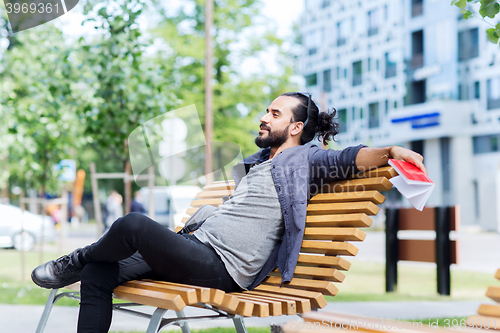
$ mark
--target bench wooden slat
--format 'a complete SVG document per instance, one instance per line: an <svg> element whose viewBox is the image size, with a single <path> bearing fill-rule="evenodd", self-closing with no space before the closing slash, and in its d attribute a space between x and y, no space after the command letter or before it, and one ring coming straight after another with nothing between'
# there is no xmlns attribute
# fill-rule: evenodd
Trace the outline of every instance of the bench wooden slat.
<svg viewBox="0 0 500 333"><path fill-rule="evenodd" d="M353 178L363 178L380 177L384 177L388 179L389 179L398 175L396 171L393 167L389 166L384 166L386 167L381 167L373 169L360 173L356 174Z"/></svg>
<svg viewBox="0 0 500 333"><path fill-rule="evenodd" d="M211 191L230 190L234 190L235 186L235 182L233 181L228 182L230 183L222 182L215 182L211 184L207 185L203 187L203 191Z"/></svg>
<svg viewBox="0 0 500 333"><path fill-rule="evenodd" d="M251 317L253 314L254 304L251 302L240 300L239 300L237 296L231 296L238 300L238 304L237 308L233 311L228 311L228 312L246 317Z"/></svg>
<svg viewBox="0 0 500 333"><path fill-rule="evenodd" d="M358 249L350 243L344 242L339 242L317 241L310 241L306 240L302 242L301 252L312 253L319 253L331 255L343 255L356 256Z"/></svg>
<svg viewBox="0 0 500 333"><path fill-rule="evenodd" d="M122 285L117 287L113 291L114 295L118 298L135 303L157 307L159 308L177 311L181 311L186 305L182 299L181 296L173 294L162 292L143 289L140 289L123 286Z"/></svg>
<svg viewBox="0 0 500 333"><path fill-rule="evenodd" d="M223 204L223 202L222 198L209 198L207 199L203 199L193 200L190 204L191 207L195 208L200 207L204 205L209 205L217 207Z"/></svg>
<svg viewBox="0 0 500 333"><path fill-rule="evenodd" d="M312 197L309 201L311 203L324 203L347 202L370 201L376 204L381 204L385 201L385 197L381 193L377 191L365 191L361 192L355 192L333 193L320 193Z"/></svg>
<svg viewBox="0 0 500 333"><path fill-rule="evenodd" d="M257 300L277 302L280 304L281 310L281 314L286 315L295 315L296 313L296 308L295 301L289 299L283 298L281 298L275 295L276 296L267 296L261 295L257 293L251 293L247 291L243 291L241 294L245 295L249 295ZM272 311L272 316L275 316L276 311L275 313L274 307Z"/></svg>
<svg viewBox="0 0 500 333"><path fill-rule="evenodd" d="M237 310L240 303L240 302L237 297L223 292L223 298L221 302L219 303L207 302L207 303L218 307L218 308L228 312L233 313ZM246 311L242 311L247 315L245 316L250 316L253 309L252 308L250 309L246 309Z"/></svg>
<svg viewBox="0 0 500 333"><path fill-rule="evenodd" d="M339 282L343 282L345 275L337 269L331 268L320 267L304 266L296 266L293 277L302 277L316 279L321 279L326 281ZM273 276L282 276L277 268L274 271L270 273Z"/></svg>
<svg viewBox="0 0 500 333"><path fill-rule="evenodd" d="M474 315L467 317L466 322L467 324L474 325L475 328L489 329L493 329L500 330L500 318L491 316Z"/></svg>
<svg viewBox="0 0 500 333"><path fill-rule="evenodd" d="M281 316L282 314L282 307L281 302L280 302L273 300L261 298L251 295L249 295L241 293L232 293L236 296L241 300L246 300L251 302L255 302L254 305L254 313L256 313L256 308L262 304L266 305L268 311L267 315L264 315L260 317L275 316Z"/></svg>
<svg viewBox="0 0 500 333"><path fill-rule="evenodd" d="M221 198L225 196L229 196L233 194L234 192L234 190L222 190L218 191L206 191L198 192L196 196L194 197L197 199L204 199L217 198Z"/></svg>
<svg viewBox="0 0 500 333"><path fill-rule="evenodd" d="M307 290L319 292L326 295L335 296L339 290L332 282L326 281L299 278L294 276L291 281L286 285L294 288ZM281 282L281 276L269 276L261 283L270 285L280 286Z"/></svg>
<svg viewBox="0 0 500 333"><path fill-rule="evenodd" d="M311 240L319 240L352 241L363 241L367 235L365 233L357 228L324 228L310 227L305 229L304 235L304 239Z"/></svg>
<svg viewBox="0 0 500 333"><path fill-rule="evenodd" d="M217 302L217 299L220 298L219 304L222 300L222 295L225 293L221 290L208 288L209 287L204 287L192 285L169 282L153 280L149 279L145 279L140 281L142 281L169 286L186 287L195 290L198 300L198 302ZM218 291L213 298L211 294L212 290L216 290Z"/></svg>
<svg viewBox="0 0 500 333"><path fill-rule="evenodd" d="M383 191L388 191L392 188L392 184L387 178L383 177L377 177L375 178L370 178L350 179L327 184L322 187L319 192L322 193L331 193L356 192L360 192L372 190Z"/></svg>
<svg viewBox="0 0 500 333"><path fill-rule="evenodd" d="M318 215L306 215L306 228L311 227L370 227L373 221L367 214L363 213L356 213L354 214L342 214L336 215L332 214Z"/></svg>
<svg viewBox="0 0 500 333"><path fill-rule="evenodd" d="M191 288L186 287L172 286L151 282L143 281L138 281L129 281L122 285L129 287L156 291L173 294L178 294L183 300L186 305L190 305L195 304L199 302L197 295L196 290Z"/></svg>
<svg viewBox="0 0 500 333"><path fill-rule="evenodd" d="M489 316L500 317L500 309L500 305L481 304L478 310L478 314L480 315ZM500 318L499 319L499 326L500 324Z"/></svg>
<svg viewBox="0 0 500 333"><path fill-rule="evenodd" d="M283 299L293 301L295 304L296 312L299 313L303 313L311 311L311 304L310 300L306 298L289 295L279 294L266 292L264 291L253 290L251 291L244 291L244 293L248 293L257 295L261 295L267 297L273 297L279 299Z"/></svg>
<svg viewBox="0 0 500 333"><path fill-rule="evenodd" d="M284 287L279 287L267 285L259 284L254 290L261 291L265 291L274 293L301 297L309 299L312 307L316 308L320 308L325 307L327 303L325 299L321 293Z"/></svg>
<svg viewBox="0 0 500 333"><path fill-rule="evenodd" d="M500 302L500 287L493 286L489 286L486 293L486 296L493 300L497 302ZM500 320L499 322L499 327L500 325Z"/></svg>
<svg viewBox="0 0 500 333"><path fill-rule="evenodd" d="M300 253L298 260L298 265L311 266L330 267L346 271L350 269L351 263L345 259L341 257L320 255L308 254Z"/></svg>
<svg viewBox="0 0 500 333"><path fill-rule="evenodd" d="M495 275L495 278L499 280L500 280L500 269L498 269Z"/></svg>
<svg viewBox="0 0 500 333"><path fill-rule="evenodd" d="M337 214L360 213L364 213L370 215L376 215L380 209L376 205L369 201L365 201L363 202L340 203L324 204L309 204L307 207L307 214Z"/></svg>

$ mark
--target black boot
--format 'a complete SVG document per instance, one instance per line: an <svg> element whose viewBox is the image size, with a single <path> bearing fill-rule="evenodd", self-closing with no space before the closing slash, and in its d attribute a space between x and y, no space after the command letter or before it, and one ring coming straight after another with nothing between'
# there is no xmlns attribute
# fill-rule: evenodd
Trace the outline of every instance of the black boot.
<svg viewBox="0 0 500 333"><path fill-rule="evenodd" d="M77 249L69 254L48 262L39 266L32 271L31 277L34 283L41 287L49 289L57 289L74 283L80 281L81 271L83 266L79 258L80 252L85 249Z"/></svg>

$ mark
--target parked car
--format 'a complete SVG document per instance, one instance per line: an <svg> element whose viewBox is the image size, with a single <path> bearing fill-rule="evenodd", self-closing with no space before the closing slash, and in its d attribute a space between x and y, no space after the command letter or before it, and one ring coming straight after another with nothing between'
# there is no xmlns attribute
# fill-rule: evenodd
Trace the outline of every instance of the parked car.
<svg viewBox="0 0 500 333"><path fill-rule="evenodd" d="M41 215L34 214L28 211L22 212L20 208L12 205L8 205L0 204L0 247L7 248L13 247L18 250L30 251L35 244L42 242L42 228L43 230L43 239L45 243L56 241L57 235L52 217L46 216L42 219Z"/></svg>
<svg viewBox="0 0 500 333"><path fill-rule="evenodd" d="M155 220L161 224L165 225L172 229L182 225L182 218L187 217L186 210L190 207L190 203L194 200L197 193L202 191L201 187L189 185L179 185L175 186L170 186L154 187L153 192L155 216ZM141 188L140 192L144 202L143 203L144 207L148 210L149 204L149 188Z"/></svg>

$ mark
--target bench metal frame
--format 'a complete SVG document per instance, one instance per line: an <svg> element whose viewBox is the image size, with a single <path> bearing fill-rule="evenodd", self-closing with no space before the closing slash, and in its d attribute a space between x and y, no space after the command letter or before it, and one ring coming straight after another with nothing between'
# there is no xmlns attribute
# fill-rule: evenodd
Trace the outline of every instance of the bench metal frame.
<svg viewBox="0 0 500 333"><path fill-rule="evenodd" d="M212 315L196 316L186 317L183 310L179 311L175 311L177 318L166 318L162 317L170 310L160 308L156 308L152 314L135 310L129 309L129 307L140 307L145 305L129 302L131 303L117 303L113 304L113 310L137 316L142 318L146 318L150 320L146 333L155 333L160 332L165 326L175 325L181 328L182 333L191 333L188 323L189 321L202 320L232 319L237 333L248 333L243 320L243 316L230 314L211 305L203 303L197 303L199 307L215 312L216 314ZM50 293L40 320L35 333L43 333L53 307L59 299L66 297L80 301L80 292L76 291L57 293L59 289L52 289Z"/></svg>

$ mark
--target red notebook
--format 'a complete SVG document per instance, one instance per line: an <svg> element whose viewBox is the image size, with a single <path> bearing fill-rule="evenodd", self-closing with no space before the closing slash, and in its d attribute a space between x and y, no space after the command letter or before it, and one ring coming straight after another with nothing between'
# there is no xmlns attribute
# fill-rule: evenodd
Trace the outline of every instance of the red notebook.
<svg viewBox="0 0 500 333"><path fill-rule="evenodd" d="M421 170L409 162L391 159L389 159L389 163L397 172L399 175L390 179L391 183L395 186L402 195L409 200L416 209L422 211L435 186L431 179Z"/></svg>
<svg viewBox="0 0 500 333"><path fill-rule="evenodd" d="M398 173L398 174L402 175L407 179L411 181L433 183L433 181L420 169L411 163L404 161L399 160L389 159L389 163Z"/></svg>

